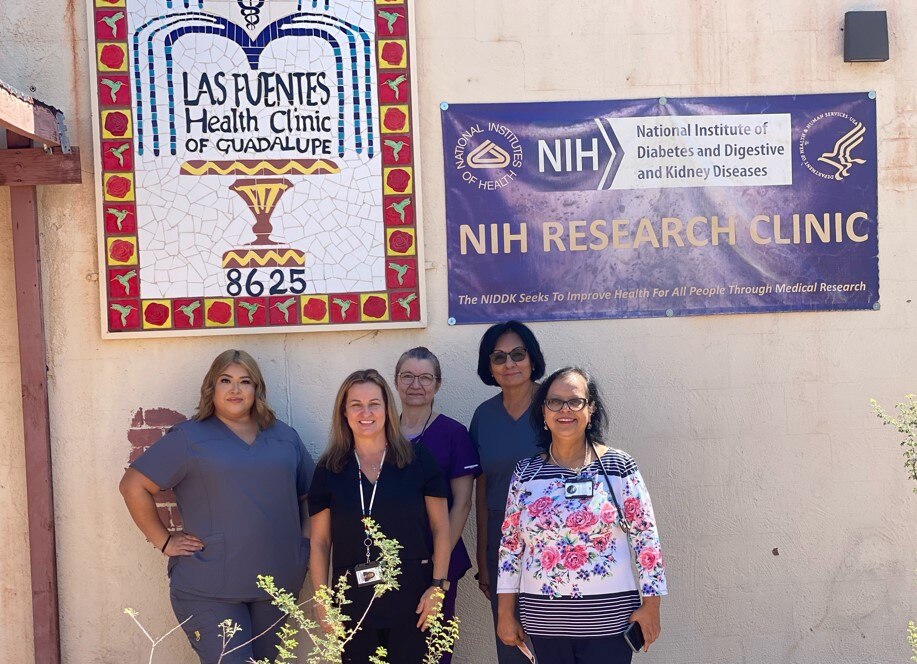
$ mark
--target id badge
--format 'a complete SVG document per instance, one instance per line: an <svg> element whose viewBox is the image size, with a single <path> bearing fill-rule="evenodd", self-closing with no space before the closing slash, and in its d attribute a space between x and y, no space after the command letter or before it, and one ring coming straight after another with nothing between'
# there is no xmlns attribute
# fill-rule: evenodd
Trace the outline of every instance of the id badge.
<svg viewBox="0 0 917 664"><path fill-rule="evenodd" d="M374 561L357 565L354 568L357 587L364 587L374 585L382 581L382 574L381 565L377 562Z"/></svg>
<svg viewBox="0 0 917 664"><path fill-rule="evenodd" d="M579 498L593 498L593 483L591 478L584 479L578 478L565 480L564 487L564 495L566 499Z"/></svg>

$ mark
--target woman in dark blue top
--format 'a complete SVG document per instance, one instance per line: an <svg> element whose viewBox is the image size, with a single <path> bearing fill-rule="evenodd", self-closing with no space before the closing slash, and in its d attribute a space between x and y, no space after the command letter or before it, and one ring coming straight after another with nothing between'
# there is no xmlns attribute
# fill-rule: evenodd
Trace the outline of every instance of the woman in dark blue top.
<svg viewBox="0 0 917 664"><path fill-rule="evenodd" d="M475 411L469 430L479 454L482 473L476 481L477 555L479 589L490 599L495 628L497 617L496 589L498 553L510 480L517 461L538 453L538 436L530 421L532 398L538 387L537 381L545 374L545 361L537 340L529 328L516 320L491 326L483 336L479 347L478 374L484 384L501 387L500 393L482 403ZM499 664L528 664L529 660L518 650L495 639Z"/></svg>

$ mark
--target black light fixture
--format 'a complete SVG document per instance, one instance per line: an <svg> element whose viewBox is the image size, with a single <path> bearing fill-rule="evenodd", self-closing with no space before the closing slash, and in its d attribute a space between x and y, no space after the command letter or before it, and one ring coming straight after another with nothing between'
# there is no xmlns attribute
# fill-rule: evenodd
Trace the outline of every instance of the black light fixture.
<svg viewBox="0 0 917 664"><path fill-rule="evenodd" d="M844 62L883 62L889 60L889 50L887 16L886 11L847 11L845 15Z"/></svg>

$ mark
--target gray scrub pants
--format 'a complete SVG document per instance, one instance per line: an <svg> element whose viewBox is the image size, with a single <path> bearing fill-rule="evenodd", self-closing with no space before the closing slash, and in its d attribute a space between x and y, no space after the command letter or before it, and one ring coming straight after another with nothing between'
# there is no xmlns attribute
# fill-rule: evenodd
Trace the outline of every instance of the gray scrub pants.
<svg viewBox="0 0 917 664"><path fill-rule="evenodd" d="M282 612L271 604L270 599L256 602L246 602L205 598L172 589L169 594L174 613L179 623L192 616L182 627L191 645L202 664L244 664L252 658L256 660L267 658L272 662L277 654L276 645L280 642L275 633L280 628L280 624L253 642L220 658L224 648L218 624L227 618L242 628L225 647L227 652L271 627L281 616Z"/></svg>
<svg viewBox="0 0 917 664"><path fill-rule="evenodd" d="M488 510L487 531L488 535L486 556L490 582L491 604L494 628L496 633L498 596L496 591L498 574L498 555L502 524L505 515L504 511ZM531 664L517 647L504 645L500 639L495 637L498 664ZM518 602L517 604L517 619L518 617Z"/></svg>

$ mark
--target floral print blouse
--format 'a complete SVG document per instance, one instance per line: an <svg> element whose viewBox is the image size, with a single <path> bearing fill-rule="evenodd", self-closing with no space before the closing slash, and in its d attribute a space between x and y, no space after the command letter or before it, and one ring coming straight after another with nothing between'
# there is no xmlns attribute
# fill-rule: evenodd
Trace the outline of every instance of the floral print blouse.
<svg viewBox="0 0 917 664"><path fill-rule="evenodd" d="M633 458L623 451L611 448L579 473L555 465L538 455L518 462L511 481L499 552L498 593L518 593L522 624L529 634L548 637L557 636L599 637L620 634L626 629L630 614L641 605L640 596L667 594L667 588L661 549L649 494ZM565 497L565 480L578 478L592 481L592 498ZM609 497L603 467L631 531L629 538L622 529L617 510ZM632 550L639 578L635 578L631 562Z"/></svg>

